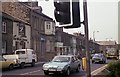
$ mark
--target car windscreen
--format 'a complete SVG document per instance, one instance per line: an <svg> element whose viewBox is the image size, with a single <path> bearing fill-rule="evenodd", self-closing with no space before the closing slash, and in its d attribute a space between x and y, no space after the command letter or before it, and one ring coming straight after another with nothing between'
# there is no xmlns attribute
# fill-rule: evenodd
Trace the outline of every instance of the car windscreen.
<svg viewBox="0 0 120 77"><path fill-rule="evenodd" d="M100 55L94 55L94 57L103 57Z"/></svg>
<svg viewBox="0 0 120 77"><path fill-rule="evenodd" d="M16 54L25 54L25 51L16 51Z"/></svg>
<svg viewBox="0 0 120 77"><path fill-rule="evenodd" d="M56 57L51 61L54 62L69 62L70 61L70 57Z"/></svg>

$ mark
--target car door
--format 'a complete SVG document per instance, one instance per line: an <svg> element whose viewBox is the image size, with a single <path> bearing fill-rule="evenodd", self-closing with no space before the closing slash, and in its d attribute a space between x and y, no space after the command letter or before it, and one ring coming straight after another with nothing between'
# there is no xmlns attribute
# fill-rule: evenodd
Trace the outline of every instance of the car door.
<svg viewBox="0 0 120 77"><path fill-rule="evenodd" d="M5 68L5 65L3 59L1 57L0 64L0 68Z"/></svg>
<svg viewBox="0 0 120 77"><path fill-rule="evenodd" d="M7 68L9 64L7 61L6 62L4 58L2 58L2 68Z"/></svg>

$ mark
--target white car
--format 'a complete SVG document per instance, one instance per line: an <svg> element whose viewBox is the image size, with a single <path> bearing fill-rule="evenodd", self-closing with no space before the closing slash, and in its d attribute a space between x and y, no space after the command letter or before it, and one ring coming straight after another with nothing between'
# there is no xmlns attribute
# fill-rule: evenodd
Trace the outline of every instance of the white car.
<svg viewBox="0 0 120 77"><path fill-rule="evenodd" d="M106 63L106 58L104 54L99 53L95 54L92 58L92 63Z"/></svg>
<svg viewBox="0 0 120 77"><path fill-rule="evenodd" d="M59 73L67 75L70 75L70 73L73 69L74 70L77 72L81 71L80 70L80 63L79 59L76 59L78 58L72 55L58 55L60 56L55 56L52 61L44 64L43 66L43 70L45 75L49 75L49 73Z"/></svg>

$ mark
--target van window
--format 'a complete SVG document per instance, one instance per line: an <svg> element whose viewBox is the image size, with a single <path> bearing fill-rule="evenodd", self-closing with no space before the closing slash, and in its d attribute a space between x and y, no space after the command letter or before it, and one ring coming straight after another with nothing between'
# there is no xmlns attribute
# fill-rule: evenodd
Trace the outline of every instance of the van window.
<svg viewBox="0 0 120 77"><path fill-rule="evenodd" d="M16 51L16 54L25 54L25 51Z"/></svg>

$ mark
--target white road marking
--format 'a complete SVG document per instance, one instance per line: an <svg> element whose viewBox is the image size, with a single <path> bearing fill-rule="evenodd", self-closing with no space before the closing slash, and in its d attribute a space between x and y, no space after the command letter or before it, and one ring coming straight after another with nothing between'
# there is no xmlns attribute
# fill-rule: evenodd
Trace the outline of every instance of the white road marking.
<svg viewBox="0 0 120 77"><path fill-rule="evenodd" d="M107 68L107 64L91 72L91 75L96 75L100 72L105 69L106 66Z"/></svg>
<svg viewBox="0 0 120 77"><path fill-rule="evenodd" d="M34 71L21 74L19 75L26 75L34 73L41 71L42 70L38 70Z"/></svg>

